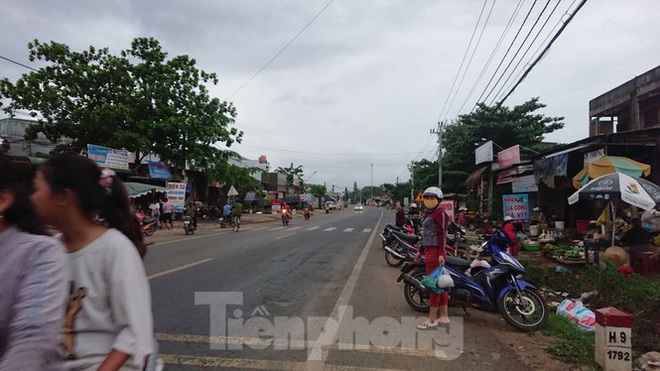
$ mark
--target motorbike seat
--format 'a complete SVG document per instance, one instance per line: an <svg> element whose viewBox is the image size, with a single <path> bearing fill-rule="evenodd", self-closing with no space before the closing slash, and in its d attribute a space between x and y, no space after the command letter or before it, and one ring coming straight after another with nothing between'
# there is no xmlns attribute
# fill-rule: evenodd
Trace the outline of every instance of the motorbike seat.
<svg viewBox="0 0 660 371"><path fill-rule="evenodd" d="M392 234L401 239L412 244L414 244L418 242L420 238L419 236L415 235L409 235L405 233L397 231L392 231Z"/></svg>
<svg viewBox="0 0 660 371"><path fill-rule="evenodd" d="M386 226L386 228L392 231L403 231L404 229L405 228L401 227L391 224L388 223Z"/></svg>
<svg viewBox="0 0 660 371"><path fill-rule="evenodd" d="M466 260L449 256L447 256L446 261L446 263L452 266L463 268L470 268L470 262L466 261Z"/></svg>

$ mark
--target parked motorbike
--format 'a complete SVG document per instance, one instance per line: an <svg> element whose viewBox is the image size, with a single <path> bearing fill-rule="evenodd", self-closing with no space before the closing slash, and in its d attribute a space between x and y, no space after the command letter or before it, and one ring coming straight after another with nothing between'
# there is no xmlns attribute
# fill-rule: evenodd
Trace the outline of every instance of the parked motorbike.
<svg viewBox="0 0 660 371"><path fill-rule="evenodd" d="M395 267L401 266L405 261L414 261L414 258L420 247L421 237L413 234L403 233L399 231L392 230L390 233L390 239L395 242L384 245L383 247L386 252L385 258L388 265ZM455 256L457 251L451 246L446 244L445 249L448 256Z"/></svg>
<svg viewBox="0 0 660 371"><path fill-rule="evenodd" d="M154 217L146 217L142 212L136 212L135 216L138 220L140 224L140 229L144 236L152 236L158 228L158 219Z"/></svg>
<svg viewBox="0 0 660 371"><path fill-rule="evenodd" d="M286 226L289 224L291 217L290 212L286 210L283 210L282 213L282 217L281 215L283 225Z"/></svg>
<svg viewBox="0 0 660 371"><path fill-rule="evenodd" d="M187 236L189 234L193 234L196 229L193 218L190 216L184 216L183 221L183 228Z"/></svg>
<svg viewBox="0 0 660 371"><path fill-rule="evenodd" d="M498 231L489 241L485 242L483 247L492 257L493 265L487 268L482 266L476 267L471 267L470 262L458 258L448 257L444 266L454 281L455 286L449 290L450 304L463 307L468 316L467 308L473 306L483 310L499 312L508 324L517 330L526 332L535 331L545 327L549 314L545 300L534 285L520 278L525 272L525 268L511 255L507 251L507 244L506 235ZM403 264L398 281L404 280L404 296L408 304L414 309L421 312L428 311L428 292L421 282L425 275L425 267L418 262Z"/></svg>

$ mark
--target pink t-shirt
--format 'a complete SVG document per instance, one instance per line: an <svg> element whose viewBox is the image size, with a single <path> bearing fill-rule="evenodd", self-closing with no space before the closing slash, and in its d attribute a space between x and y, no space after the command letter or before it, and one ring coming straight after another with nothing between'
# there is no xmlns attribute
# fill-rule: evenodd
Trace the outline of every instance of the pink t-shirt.
<svg viewBox="0 0 660 371"><path fill-rule="evenodd" d="M168 201L163 204L163 213L172 213L174 208L172 204Z"/></svg>

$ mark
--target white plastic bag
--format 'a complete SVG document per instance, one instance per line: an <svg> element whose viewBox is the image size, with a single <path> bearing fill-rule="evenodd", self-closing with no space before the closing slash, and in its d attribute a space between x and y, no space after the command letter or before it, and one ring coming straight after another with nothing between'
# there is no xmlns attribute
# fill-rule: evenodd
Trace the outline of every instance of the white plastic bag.
<svg viewBox="0 0 660 371"><path fill-rule="evenodd" d="M442 273L438 278L437 286L440 288L445 289L454 287L454 282L449 273L445 268L442 268Z"/></svg>

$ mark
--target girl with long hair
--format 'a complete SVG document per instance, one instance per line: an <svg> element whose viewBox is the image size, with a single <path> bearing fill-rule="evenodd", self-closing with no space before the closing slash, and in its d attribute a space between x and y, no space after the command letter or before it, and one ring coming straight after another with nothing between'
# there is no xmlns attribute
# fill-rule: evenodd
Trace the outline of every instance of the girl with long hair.
<svg viewBox="0 0 660 371"><path fill-rule="evenodd" d="M64 154L53 157L43 164L34 178L34 193L31 199L44 223L55 226L61 233L60 238L67 250L72 279L64 327L65 369L97 369L101 370L142 369L145 357L152 352L152 318L149 286L141 259L147 253L137 219L131 214L129 200L123 184L113 171L106 169L101 170L91 159L74 154Z"/></svg>
<svg viewBox="0 0 660 371"><path fill-rule="evenodd" d="M60 370L62 366L62 355L59 341L64 313L68 270L64 247L54 238L47 236L30 202L28 190L18 182L6 157L0 155L0 366L0 370Z"/></svg>

